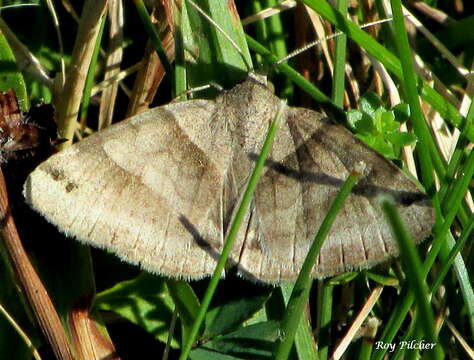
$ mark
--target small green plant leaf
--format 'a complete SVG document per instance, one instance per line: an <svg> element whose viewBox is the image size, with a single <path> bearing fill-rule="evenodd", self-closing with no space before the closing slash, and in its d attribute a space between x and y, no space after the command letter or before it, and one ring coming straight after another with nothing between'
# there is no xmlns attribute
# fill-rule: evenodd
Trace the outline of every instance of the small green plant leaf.
<svg viewBox="0 0 474 360"><path fill-rule="evenodd" d="M396 155L392 145L385 140L382 135L378 134L372 135L366 135L356 134L359 139L360 139L369 146L376 150L383 155L388 158L392 159L399 158Z"/></svg>
<svg viewBox="0 0 474 360"><path fill-rule="evenodd" d="M382 107L382 103L379 97L373 92L369 91L370 92L365 93L361 99L359 105L360 111L364 112L370 115L374 114L377 109L381 107Z"/></svg>
<svg viewBox="0 0 474 360"><path fill-rule="evenodd" d="M414 134L400 131L400 125L408 119L410 114L409 108L407 104L400 104L393 108L393 110L388 110L381 105L381 101L374 92L368 92L361 98L359 106L361 110L348 110L347 117L348 122L359 139L376 150L386 157L392 159L398 159L403 146L409 145L414 143L418 140Z"/></svg>
<svg viewBox="0 0 474 360"><path fill-rule="evenodd" d="M393 111L389 110L386 110L382 108L379 108L380 114L380 123L381 129L383 133L389 133L395 131L399 131L400 125L399 123L395 121L395 117Z"/></svg>
<svg viewBox="0 0 474 360"><path fill-rule="evenodd" d="M182 322L187 326L192 325L199 309L199 301L190 284L183 280L175 279L167 279L166 283L169 293L175 304L180 317Z"/></svg>
<svg viewBox="0 0 474 360"><path fill-rule="evenodd" d="M416 135L412 133L402 132L393 132L388 140L394 145L401 147L409 145L416 143L417 139Z"/></svg>
<svg viewBox="0 0 474 360"><path fill-rule="evenodd" d="M356 133L364 135L369 135L374 132L375 128L371 116L363 112L356 110L351 110L347 112L347 120L350 125Z"/></svg>
<svg viewBox="0 0 474 360"><path fill-rule="evenodd" d="M405 123L410 117L411 113L410 109L409 104L403 103L402 103L395 105L392 109L395 115L395 120L400 123Z"/></svg>

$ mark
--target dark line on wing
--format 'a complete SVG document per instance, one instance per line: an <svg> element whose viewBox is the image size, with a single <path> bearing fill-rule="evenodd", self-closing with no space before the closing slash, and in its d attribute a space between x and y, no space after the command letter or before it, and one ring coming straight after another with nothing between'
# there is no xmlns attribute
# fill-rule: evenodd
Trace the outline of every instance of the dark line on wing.
<svg viewBox="0 0 474 360"><path fill-rule="evenodd" d="M360 183L353 188L352 193L361 196L369 198L374 198L381 194L387 194L393 197L396 203L407 206L417 203L417 205L431 207L431 202L426 194L422 192L404 191L391 189L373 185ZM278 162L268 159L264 165L281 174L292 178L301 182L308 182L331 186L340 188L343 184L344 180L325 174L290 168ZM249 156L250 160L256 161L258 154L252 152Z"/></svg>
<svg viewBox="0 0 474 360"><path fill-rule="evenodd" d="M192 235L197 246L198 246L209 254L214 260L218 261L220 254L215 248L213 248L211 244L207 241L204 238L200 233L196 226L191 223L188 218L183 215L179 215L179 220L188 232Z"/></svg>

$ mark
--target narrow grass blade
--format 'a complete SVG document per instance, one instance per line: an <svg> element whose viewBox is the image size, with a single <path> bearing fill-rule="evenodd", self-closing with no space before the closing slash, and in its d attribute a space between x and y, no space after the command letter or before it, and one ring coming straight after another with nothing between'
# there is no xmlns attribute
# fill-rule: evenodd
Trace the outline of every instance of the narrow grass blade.
<svg viewBox="0 0 474 360"><path fill-rule="evenodd" d="M413 62L413 56L411 52L406 30L404 24L405 19L403 15L401 1L399 0L392 0L393 24L395 28L395 41L397 46L403 74L402 83L405 96L410 106L411 114L411 118L415 133L417 135L419 144L416 148L420 164L423 183L429 194L434 192L434 185L433 168L429 151L430 147L436 147L430 134L423 115L418 94L417 83Z"/></svg>
<svg viewBox="0 0 474 360"><path fill-rule="evenodd" d="M164 67L166 72L169 74L172 74L172 68L165 51L162 45L157 31L151 20L147 10L142 0L134 0L135 5L139 16L145 29L147 32Z"/></svg>
<svg viewBox="0 0 474 360"><path fill-rule="evenodd" d="M282 21L281 15L277 13L266 19L261 21L261 23L265 23L266 27L265 26L266 34L265 43L270 48L272 53L279 58L285 58L288 54L288 50L286 40L287 32ZM294 92L293 87L290 81L286 77L278 76L279 74L273 80L279 90L276 94L282 98L288 99L291 103L291 99ZM279 1L275 0L267 0L263 2L265 7L266 8L271 8L277 6Z"/></svg>
<svg viewBox="0 0 474 360"><path fill-rule="evenodd" d="M84 88L83 100L80 107L80 117L81 131L83 131L86 125L87 116L92 90L94 83L96 72L96 67L104 28L105 24L106 17L104 16L101 21L101 23L98 35L97 35L95 47L92 55L90 64Z"/></svg>
<svg viewBox="0 0 474 360"><path fill-rule="evenodd" d="M318 360L317 350L317 346L312 332L310 321L308 317L310 311L304 311L305 316L306 317L302 319L299 324L296 332L294 342L295 346L299 359L307 359ZM291 294L294 287L293 284L287 284L280 286L286 303L288 302L291 297Z"/></svg>
<svg viewBox="0 0 474 360"><path fill-rule="evenodd" d="M347 36L343 34L335 38L334 70L333 79L332 95L332 99L334 103L341 107L342 107L344 98L344 92L346 56L346 52ZM347 0L338 0L337 7L343 16L347 16Z"/></svg>
<svg viewBox="0 0 474 360"><path fill-rule="evenodd" d="M181 321L182 329L182 340L181 342L183 345L191 331L193 325L198 313L200 304L190 284L183 280L167 279L166 282L167 287L175 305L175 308Z"/></svg>
<svg viewBox="0 0 474 360"><path fill-rule="evenodd" d="M230 227L222 252L210 281L208 287L201 303L201 306L193 327L179 358L181 360L187 359L199 330L216 289L222 273L225 267L229 255L241 224L253 198L253 194L257 185L277 131L282 120L286 105L282 102L280 106L273 122L270 127L253 171L239 207Z"/></svg>
<svg viewBox="0 0 474 360"><path fill-rule="evenodd" d="M35 345L28 336L23 330L20 326L4 307L1 303L0 306L0 315L4 317L13 328L16 332L21 338L24 342L27 347L31 352L31 356L32 354L35 360L41 360L41 357Z"/></svg>
<svg viewBox="0 0 474 360"><path fill-rule="evenodd" d="M306 92L317 101L334 117L337 122L342 123L346 123L346 116L342 109L334 104L331 99L299 73L287 64L284 63L276 65L276 68L282 73L288 76L289 79L296 85ZM248 35L246 37L249 48L253 50L264 57L268 63L275 64L279 59L270 52L267 48Z"/></svg>
<svg viewBox="0 0 474 360"><path fill-rule="evenodd" d="M317 317L319 321L318 326L319 331L318 338L319 347L318 350L319 358L322 360L328 359L329 349L329 344L332 315L333 295L333 289L335 288L326 281L321 280L318 293L318 315ZM347 36L344 34L335 38L334 69L332 85L332 94L331 96L333 103L342 108L344 100L345 82L346 50ZM347 0L337 0L337 8L343 16L347 16Z"/></svg>
<svg viewBox="0 0 474 360"><path fill-rule="evenodd" d="M332 103L331 99L315 86L311 83L294 69L290 66L286 64L280 64L275 67L287 76L292 81L316 100L323 103ZM263 45L248 35L246 35L246 39L248 44L251 49L261 55L266 59L267 63L273 64L277 62L278 58L269 50Z"/></svg>
<svg viewBox="0 0 474 360"><path fill-rule="evenodd" d="M437 275L434 283L431 288L431 293L434 294L442 283L444 279L451 267L456 257L464 246L469 238L470 238L471 234L474 229L474 213L469 220L469 226L463 230L461 237L456 242L444 264L442 266Z"/></svg>
<svg viewBox="0 0 474 360"><path fill-rule="evenodd" d="M341 209L346 199L362 174L361 169L354 169L350 174L338 193L323 221L317 233L303 264L302 268L297 279L283 319L281 325L282 339L276 344L274 354L276 360L286 360L289 356L294 339L305 304L309 298L309 294L312 283L311 272L323 243L328 234L335 219L338 213Z"/></svg>
<svg viewBox="0 0 474 360"><path fill-rule="evenodd" d="M318 328L318 352L320 360L324 360L328 359L330 338L331 332L330 333L332 314L333 298L333 294L334 286L328 281L322 281L318 289L318 321L319 319Z"/></svg>
<svg viewBox="0 0 474 360"><path fill-rule="evenodd" d="M333 8L324 0L304 0L303 2L310 7L327 20L333 24L340 30L344 32L353 40L385 66L388 70L395 74L398 78L402 78L402 71L399 59L392 53L373 39L365 32L353 23L345 19L337 10ZM441 116L455 126L459 126L463 123L464 119L457 109L427 84L423 83L421 87L420 95L426 100L439 112ZM471 128L467 136L470 140L474 140L474 128Z"/></svg>
<svg viewBox="0 0 474 360"><path fill-rule="evenodd" d="M181 12L174 1L173 4L173 13L175 26L174 37L175 47L174 78L173 80L175 93L173 96L184 93L187 89L187 79L186 81L187 72L185 62L185 38L191 34L191 30L186 7L182 7ZM179 100L186 100L186 96L182 96Z"/></svg>
<svg viewBox="0 0 474 360"><path fill-rule="evenodd" d="M404 269L407 275L407 281L415 295L417 300L420 321L418 323L421 327L427 340L431 343L437 343L432 351L432 355L434 359L443 359L444 355L441 344L437 342L437 337L435 332L434 315L429 300L428 289L424 279L423 268L415 247L414 243L406 227L392 202L388 199L382 199L381 204L400 249L401 257L405 264Z"/></svg>

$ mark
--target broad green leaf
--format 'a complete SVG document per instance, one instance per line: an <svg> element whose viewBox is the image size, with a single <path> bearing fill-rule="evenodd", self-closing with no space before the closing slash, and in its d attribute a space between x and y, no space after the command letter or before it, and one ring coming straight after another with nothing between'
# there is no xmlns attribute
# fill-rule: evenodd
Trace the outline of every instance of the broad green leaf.
<svg viewBox="0 0 474 360"><path fill-rule="evenodd" d="M236 329L240 326L260 309L269 297L269 292L264 292L266 293L249 296L235 298L235 297L224 303L214 307L207 312L206 319L206 326L205 335L210 336L214 336L218 334L225 334Z"/></svg>
<svg viewBox="0 0 474 360"><path fill-rule="evenodd" d="M174 306L173 302L168 292L163 279L146 273L143 273L135 279L119 283L113 287L102 292L97 295L95 305L96 309L111 311L115 312L131 322L140 326L161 341L166 342L168 338L168 329L171 322ZM171 344L172 347L178 347L179 343L174 335Z"/></svg>
<svg viewBox="0 0 474 360"><path fill-rule="evenodd" d="M18 98L20 107L22 111L28 111L29 105L26 89L26 86L21 72L18 70L15 57L4 35L0 31L0 91L6 91L10 89L14 89Z"/></svg>
<svg viewBox="0 0 474 360"><path fill-rule="evenodd" d="M372 114L372 118L374 122L375 127L378 133L384 133L384 123L383 114L384 114L386 110L382 107L378 107Z"/></svg>
<svg viewBox="0 0 474 360"><path fill-rule="evenodd" d="M182 34L183 39L187 39L185 45L189 54L185 57L189 60L190 56L195 59L186 64L189 84L191 88L214 81L218 81L220 85L227 86L233 85L244 77L251 68L251 60L241 23L232 12L227 2L223 1L195 0L196 4L219 26L237 45L241 52L234 48L229 40L212 24L199 13L189 3L185 2L190 25L191 34ZM188 44L191 37L194 41L193 45Z"/></svg>
<svg viewBox="0 0 474 360"><path fill-rule="evenodd" d="M248 326L226 335L215 339L199 347L191 352L190 357L194 360L233 359L250 359L254 360L263 359L270 359L274 342L279 338L279 323L275 321L269 321Z"/></svg>

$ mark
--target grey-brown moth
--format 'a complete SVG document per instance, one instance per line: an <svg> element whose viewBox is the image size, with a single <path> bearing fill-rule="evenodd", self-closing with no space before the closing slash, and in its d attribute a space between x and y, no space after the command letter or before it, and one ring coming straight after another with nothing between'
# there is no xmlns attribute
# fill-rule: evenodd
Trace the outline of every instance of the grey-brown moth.
<svg viewBox="0 0 474 360"><path fill-rule="evenodd" d="M223 93L214 100L192 100L156 108L119 123L89 137L50 158L38 166L25 183L24 194L29 204L67 235L94 246L109 249L128 262L136 264L151 272L175 277L199 278L212 273L233 215L280 101L264 84L251 78ZM347 200L320 252L312 275L319 278L372 266L398 254L398 248L378 204L377 195L389 193L395 200L399 211L417 242L423 240L431 231L434 215L426 196L400 169L361 142L347 130L312 110L288 107L275 141L250 209L240 231L230 259L244 276L275 283L296 278L316 232L338 190L354 166L362 160L367 166L364 175Z"/></svg>

